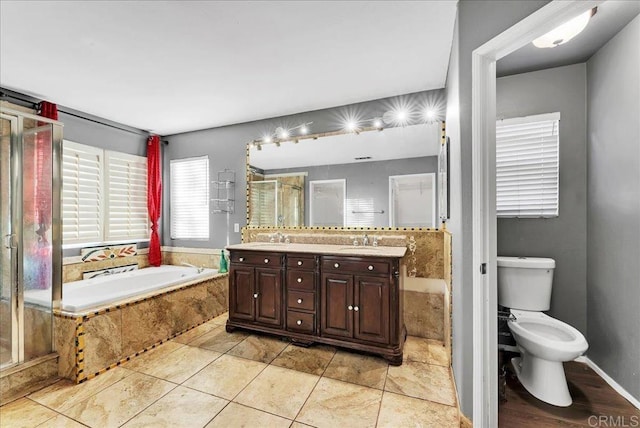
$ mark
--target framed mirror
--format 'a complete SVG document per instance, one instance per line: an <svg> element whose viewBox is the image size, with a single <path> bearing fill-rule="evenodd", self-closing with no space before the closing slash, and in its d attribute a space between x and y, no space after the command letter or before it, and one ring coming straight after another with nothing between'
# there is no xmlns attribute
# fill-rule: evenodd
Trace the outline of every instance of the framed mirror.
<svg viewBox="0 0 640 428"><path fill-rule="evenodd" d="M438 158L444 139L444 122L408 126L363 130L358 133L337 132L309 135L290 141L277 141L270 143L250 143L247 150L248 226L289 227L439 227L439 203L442 199L438 186Z"/></svg>

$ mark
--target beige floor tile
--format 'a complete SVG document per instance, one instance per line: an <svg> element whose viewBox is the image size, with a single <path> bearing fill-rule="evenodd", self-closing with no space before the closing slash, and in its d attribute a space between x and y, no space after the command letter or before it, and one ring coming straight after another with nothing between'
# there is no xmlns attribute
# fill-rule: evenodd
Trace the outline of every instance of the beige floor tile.
<svg viewBox="0 0 640 428"><path fill-rule="evenodd" d="M230 400L232 399L258 375L266 366L266 364L255 361L248 360L227 355L223 355L210 364L185 382L182 385Z"/></svg>
<svg viewBox="0 0 640 428"><path fill-rule="evenodd" d="M131 360L121 365L121 366L130 370L138 370L139 368L147 366L156 362L161 362L169 354L185 346L185 345L176 342L168 341L137 356L132 358Z"/></svg>
<svg viewBox="0 0 640 428"><path fill-rule="evenodd" d="M449 355L443 343L439 341L435 340L409 336L405 342L403 360L439 365L448 367L450 366Z"/></svg>
<svg viewBox="0 0 640 428"><path fill-rule="evenodd" d="M205 428L256 428L260 427L267 428L286 428L290 426L291 422L290 420L234 403L231 403L221 411Z"/></svg>
<svg viewBox="0 0 640 428"><path fill-rule="evenodd" d="M384 392L378 419L377 427L381 428L385 427L392 428L428 428L432 427L447 428L459 427L458 413L457 408L425 400L418 399L387 392Z"/></svg>
<svg viewBox="0 0 640 428"><path fill-rule="evenodd" d="M288 343L280 339L266 336L251 335L228 352L229 355L260 361L264 363L269 363L274 360L287 345Z"/></svg>
<svg viewBox="0 0 640 428"><path fill-rule="evenodd" d="M456 399L452 376L449 368L440 366L409 361L405 361L402 365L397 367L391 366L389 367L385 389L387 391L409 396L433 401L439 403L454 406L456 405Z"/></svg>
<svg viewBox="0 0 640 428"><path fill-rule="evenodd" d="M30 395L28 397L37 402L57 411L62 411L71 407L99 392L135 372L120 367L116 367L94 378L79 384L65 379L61 380L54 384Z"/></svg>
<svg viewBox="0 0 640 428"><path fill-rule="evenodd" d="M229 317L229 313L227 312L224 313L216 317L209 321L209 323L211 323L219 325L225 325Z"/></svg>
<svg viewBox="0 0 640 428"><path fill-rule="evenodd" d="M33 401L27 398L22 398L0 407L0 425L13 428L21 428L34 427L56 416L56 412Z"/></svg>
<svg viewBox="0 0 640 428"><path fill-rule="evenodd" d="M318 383L297 417L296 421L322 428L347 427L351 428L375 426L378 411L382 396L382 391L322 377Z"/></svg>
<svg viewBox="0 0 640 428"><path fill-rule="evenodd" d="M154 359L147 364L139 368L138 371L176 383L182 383L216 359L222 355L221 353L195 347L185 346L177 350L168 354L162 359Z"/></svg>
<svg viewBox="0 0 640 428"><path fill-rule="evenodd" d="M214 351L224 353L237 345L248 337L249 333L241 331L236 331L228 334L223 326L219 326L208 332L198 337L189 343L190 346L200 347Z"/></svg>
<svg viewBox="0 0 640 428"><path fill-rule="evenodd" d="M211 322L207 322L196 327L172 339L172 341L183 344L187 344L195 339L200 336L213 330L214 329L219 327L219 324L215 324Z"/></svg>
<svg viewBox="0 0 640 428"><path fill-rule="evenodd" d="M388 365L386 361L381 358L377 357L341 351L338 351L325 371L324 376L330 378L378 389L383 389Z"/></svg>
<svg viewBox="0 0 640 428"><path fill-rule="evenodd" d="M177 387L125 424L125 428L141 427L170 428L183 428L202 427L210 421L224 408L228 401L214 396L183 387Z"/></svg>
<svg viewBox="0 0 640 428"><path fill-rule="evenodd" d="M290 344L273 360L271 364L307 373L318 375L322 375L336 351L333 347L321 345L314 345L307 348Z"/></svg>
<svg viewBox="0 0 640 428"><path fill-rule="evenodd" d="M84 428L85 426L76 421L73 420L63 415L59 414L53 418L46 421L37 427L44 428Z"/></svg>
<svg viewBox="0 0 640 428"><path fill-rule="evenodd" d="M293 420L318 381L319 376L274 366L269 366L264 370L234 399L235 402L284 417Z"/></svg>
<svg viewBox="0 0 640 428"><path fill-rule="evenodd" d="M141 411L174 388L174 384L140 373L134 373L113 385L103 390L97 394L63 412L67 416L92 427L106 428L119 426Z"/></svg>
<svg viewBox="0 0 640 428"><path fill-rule="evenodd" d="M293 423L290 428L308 428L312 426L304 424L303 424L299 422L293 422Z"/></svg>

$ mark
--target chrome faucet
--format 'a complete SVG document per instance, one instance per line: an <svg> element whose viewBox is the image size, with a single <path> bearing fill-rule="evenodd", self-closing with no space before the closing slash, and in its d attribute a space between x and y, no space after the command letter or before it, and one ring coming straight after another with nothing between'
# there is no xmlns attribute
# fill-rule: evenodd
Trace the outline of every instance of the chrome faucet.
<svg viewBox="0 0 640 428"><path fill-rule="evenodd" d="M189 263L183 262L182 265L194 268L197 270L197 273L201 273L203 272L205 268L203 266L199 267L196 266Z"/></svg>

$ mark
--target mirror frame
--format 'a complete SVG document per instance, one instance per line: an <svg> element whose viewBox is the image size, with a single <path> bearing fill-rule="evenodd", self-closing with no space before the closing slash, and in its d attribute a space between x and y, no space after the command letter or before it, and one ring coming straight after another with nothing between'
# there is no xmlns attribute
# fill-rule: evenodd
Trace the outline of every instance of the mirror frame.
<svg viewBox="0 0 640 428"><path fill-rule="evenodd" d="M289 226L285 227L269 226L249 226L250 216L250 188L249 184L250 180L250 148L257 143L261 143L261 140L254 140L246 144L246 160L245 169L246 191L246 224L244 229L257 231L264 230L280 229L287 230L297 230L301 231L310 230L356 231L423 231L446 230L446 221L438 217L435 221L439 221L439 227L384 227L386 226L374 227L344 226L343 227L331 226ZM323 137L349 134L349 131L339 130L305 135L297 137L298 140L312 139L316 140ZM446 125L445 121L439 121L440 137L440 142L441 146L446 145L447 138L446 133ZM380 128L372 127L366 127L358 131L357 134L373 131L380 131ZM274 139L270 144L292 141L292 137L287 139ZM447 195L449 194L448 183L447 184Z"/></svg>

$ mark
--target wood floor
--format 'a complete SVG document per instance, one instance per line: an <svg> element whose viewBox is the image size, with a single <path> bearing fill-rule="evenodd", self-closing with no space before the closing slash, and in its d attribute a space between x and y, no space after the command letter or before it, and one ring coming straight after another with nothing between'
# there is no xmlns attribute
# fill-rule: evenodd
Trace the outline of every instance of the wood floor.
<svg viewBox="0 0 640 428"><path fill-rule="evenodd" d="M534 427L538 428L573 427L640 427L640 411L633 406L608 385L601 377L585 364L574 362L564 364L570 392L574 402L570 407L563 408L550 405L537 399L527 392L519 382L512 370L506 374L506 401L499 404L499 427L504 428Z"/></svg>

